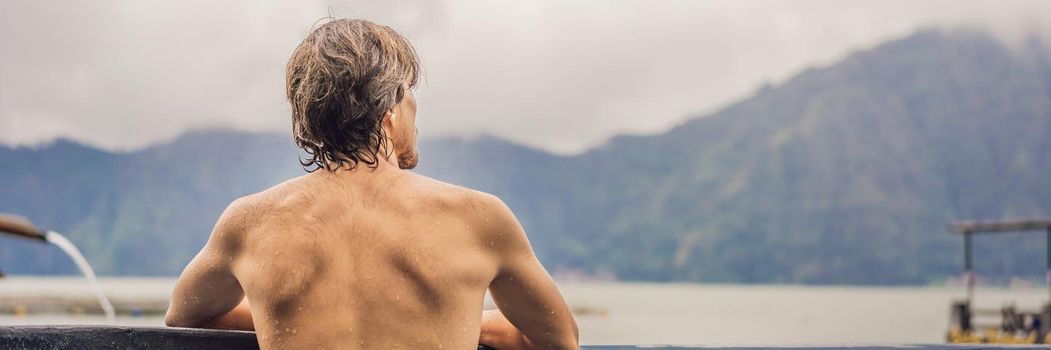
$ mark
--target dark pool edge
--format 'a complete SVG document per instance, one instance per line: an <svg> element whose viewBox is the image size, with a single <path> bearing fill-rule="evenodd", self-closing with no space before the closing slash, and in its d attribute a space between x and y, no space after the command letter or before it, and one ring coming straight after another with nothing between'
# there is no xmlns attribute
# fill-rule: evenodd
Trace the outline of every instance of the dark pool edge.
<svg viewBox="0 0 1051 350"><path fill-rule="evenodd" d="M0 348L7 349L189 349L259 349L254 332L180 328L152 327L61 325L45 325L43 326L0 326Z"/></svg>
<svg viewBox="0 0 1051 350"><path fill-rule="evenodd" d="M164 327L145 327L90 325L40 325L38 326L0 326L0 349L209 349L259 349L254 332ZM987 349L1051 349L1051 346L1031 345L969 344L962 345L947 344L904 344L900 345L842 345L798 346L685 346L663 345L585 345L581 349L594 350L671 349L711 349L744 350L779 348L783 349L816 350L848 349L861 350L896 349L931 350L939 349L952 350Z"/></svg>

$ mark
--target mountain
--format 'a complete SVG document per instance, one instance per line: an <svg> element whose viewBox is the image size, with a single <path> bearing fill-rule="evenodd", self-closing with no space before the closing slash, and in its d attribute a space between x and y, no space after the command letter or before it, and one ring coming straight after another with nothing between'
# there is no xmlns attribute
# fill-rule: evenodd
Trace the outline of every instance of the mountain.
<svg viewBox="0 0 1051 350"><path fill-rule="evenodd" d="M707 117L694 119L660 136L616 139L604 148L581 156L579 161L597 172L585 177L603 178L604 187L631 190L598 192L610 197L587 197L608 205L598 211L615 221L604 226L578 230L594 242L611 242L608 237L625 237L635 249L622 251L626 256L600 255L592 263L613 265L619 260L649 261L653 266L631 265L639 270L630 275L696 280L738 282L869 283L921 283L935 281L959 270L961 243L944 233L946 223L953 220L1051 216L1051 136L1051 65L1039 47L1017 53L981 33L931 31L921 33L856 54L832 66L804 72L779 87L760 90L754 96ZM1014 236L979 240L979 267L993 275L1040 275L1043 236ZM677 259L641 260L658 253L678 252Z"/></svg>
<svg viewBox="0 0 1051 350"><path fill-rule="evenodd" d="M961 240L945 233L945 224L955 220L1051 216L1051 63L1045 47L1035 43L1011 49L981 32L923 31L850 56L833 65L808 70L777 86L764 86L753 95L711 115L698 116L660 135L616 137L602 146L576 156L559 156L489 137L428 139L421 142L421 174L500 195L519 216L545 266L559 274L612 276L629 280L770 283L906 284L936 283L960 272ZM205 130L187 134L171 142L131 153L111 153L63 140L44 146L0 149L0 212L14 212L68 235L102 274L176 274L202 245L221 210L231 200L303 173L295 159L300 155L287 135ZM976 238L979 273L990 276L1043 276L1043 235L1017 234ZM4 238L0 240L0 268L9 273L72 273L74 268L59 251L30 242Z"/></svg>

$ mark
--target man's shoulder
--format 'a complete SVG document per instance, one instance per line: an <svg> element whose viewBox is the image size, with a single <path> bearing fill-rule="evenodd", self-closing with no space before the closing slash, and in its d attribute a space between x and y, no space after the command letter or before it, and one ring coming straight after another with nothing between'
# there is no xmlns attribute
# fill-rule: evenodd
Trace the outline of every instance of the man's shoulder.
<svg viewBox="0 0 1051 350"><path fill-rule="evenodd" d="M412 179L416 190L416 194L424 194L444 206L460 208L468 210L492 208L498 206L503 206L503 202L495 195L482 191L458 185L448 183L419 174L411 173Z"/></svg>
<svg viewBox="0 0 1051 350"><path fill-rule="evenodd" d="M278 187L283 185L278 185L273 187L241 196L232 200L227 209L228 211L232 211L235 213L245 214L247 212L252 212L257 211L269 205L273 201L277 193L282 192Z"/></svg>
<svg viewBox="0 0 1051 350"><path fill-rule="evenodd" d="M496 195L482 191L447 183L420 175L416 175L429 186L439 190L431 191L440 203L437 209L447 214L454 214L462 217L481 239L490 243L517 238L510 235L505 236L506 233L521 231L520 225L508 205Z"/></svg>
<svg viewBox="0 0 1051 350"><path fill-rule="evenodd" d="M265 216L263 212L265 208L264 202L261 198L259 193L239 197L233 200L222 213L216 225L215 229L216 233L227 235L240 233L249 229L252 224L258 222L259 218Z"/></svg>
<svg viewBox="0 0 1051 350"><path fill-rule="evenodd" d="M227 206L219 220L217 229L222 228L230 232L238 232L247 230L260 223L274 211L290 200L296 192L297 182L302 181L300 176L286 181L264 190L236 198Z"/></svg>

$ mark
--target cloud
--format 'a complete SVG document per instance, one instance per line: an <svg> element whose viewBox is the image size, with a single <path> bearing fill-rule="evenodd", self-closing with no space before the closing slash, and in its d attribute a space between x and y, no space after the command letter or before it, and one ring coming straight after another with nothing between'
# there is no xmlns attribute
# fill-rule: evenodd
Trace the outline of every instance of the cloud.
<svg viewBox="0 0 1051 350"><path fill-rule="evenodd" d="M70 137L112 149L134 148L168 139L188 129L218 126L249 130L287 130L288 110L283 97L283 69L288 55L321 16L364 17L395 27L415 43L424 61L426 81L418 90L420 134L431 136L489 133L558 152L578 152L619 133L655 133L744 97L760 84L780 82L806 67L831 63L851 52L928 26L977 26L992 29L1007 42L1018 42L1029 33L1050 33L1051 3L1036 1L615 1L485 1L481 0L352 2L298 1L111 1L97 2L13 0L0 5L0 142L12 144L34 143L58 137Z"/></svg>
<svg viewBox="0 0 1051 350"><path fill-rule="evenodd" d="M4 3L0 40L3 44L0 89L0 138L12 143L29 142L60 136L73 137L111 148L136 147L171 137L189 128L227 126L245 129L275 129L276 125L285 124L281 72L288 53L308 30L313 21L325 13L326 7L244 1L239 3L189 2L110 2L105 4L77 2L27 2Z"/></svg>

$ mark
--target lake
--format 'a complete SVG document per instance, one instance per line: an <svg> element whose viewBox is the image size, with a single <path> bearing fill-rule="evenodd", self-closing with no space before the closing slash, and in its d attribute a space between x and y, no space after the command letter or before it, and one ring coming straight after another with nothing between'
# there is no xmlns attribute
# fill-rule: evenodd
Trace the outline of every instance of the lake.
<svg viewBox="0 0 1051 350"><path fill-rule="evenodd" d="M582 344L650 344L769 345L918 343L942 343L947 328L951 300L964 297L965 289L958 287L872 287L676 284L605 282L566 282L558 282L568 302L577 311ZM32 277L14 276L0 280L0 302L9 303L25 296L92 299L91 289L80 277ZM174 284L173 278L102 278L103 287L116 304L130 300L165 300ZM1037 308L1048 298L1048 290L1040 288L979 288L976 292L976 305L980 307L998 307L1011 302L1022 308ZM57 324L105 324L102 315L32 314L19 316L10 312L0 315L0 325ZM162 317L157 315L134 317L125 315L117 318L120 325L162 326Z"/></svg>

